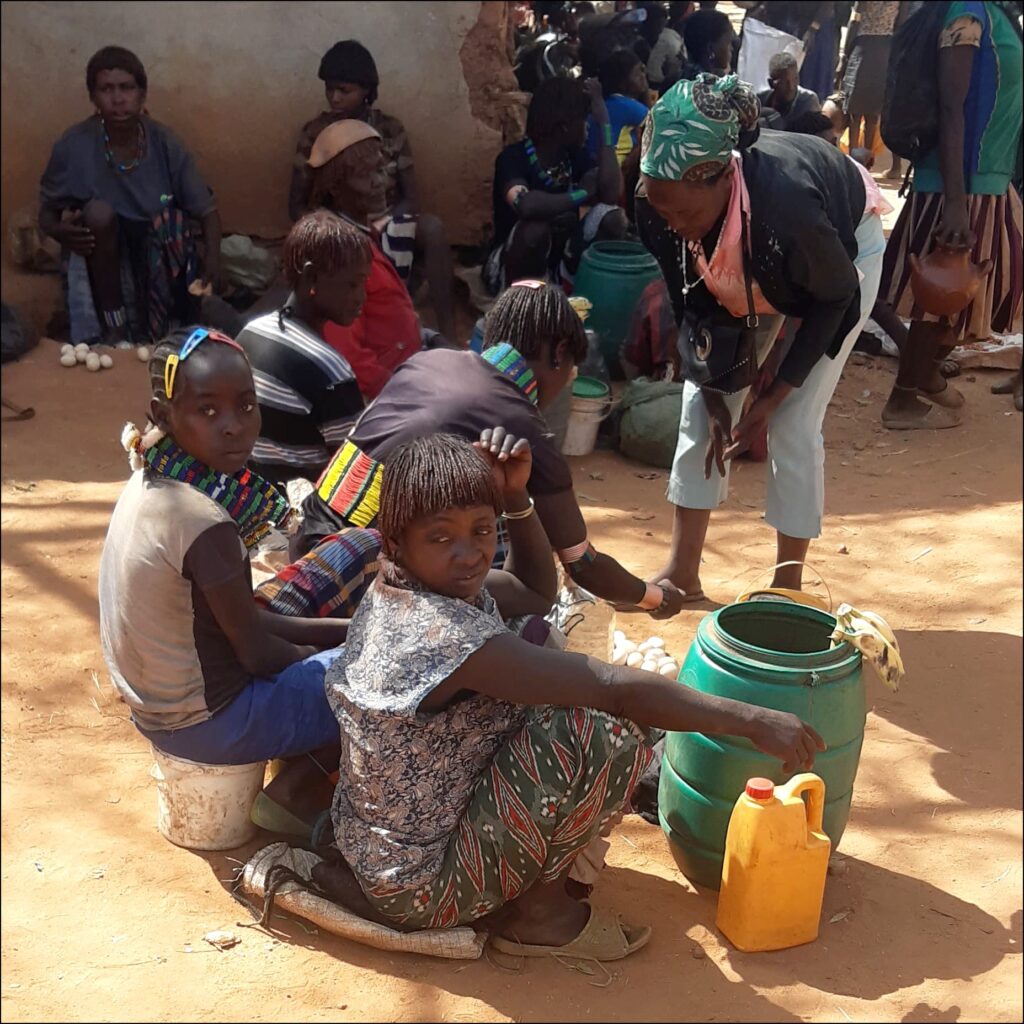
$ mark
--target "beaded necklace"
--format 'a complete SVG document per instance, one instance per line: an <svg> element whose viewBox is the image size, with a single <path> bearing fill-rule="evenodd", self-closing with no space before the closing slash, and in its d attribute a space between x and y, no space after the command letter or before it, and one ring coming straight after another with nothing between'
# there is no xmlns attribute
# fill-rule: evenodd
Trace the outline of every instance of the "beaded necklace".
<svg viewBox="0 0 1024 1024"><path fill-rule="evenodd" d="M117 173L128 174L138 168L145 154L146 138L141 119L139 123L136 144L136 155L130 160L118 163L115 159L105 120L101 118L101 123L104 141L105 156L108 163Z"/></svg>
<svg viewBox="0 0 1024 1024"><path fill-rule="evenodd" d="M555 190L567 188L571 181L572 166L568 158L563 159L556 167L546 169L541 167L534 144L527 136L524 140L524 148L530 165L547 187Z"/></svg>
<svg viewBox="0 0 1024 1024"><path fill-rule="evenodd" d="M514 383L534 405L538 403L538 385L534 375L527 365L522 355L509 343L501 343L487 349L481 354L483 359Z"/></svg>
<svg viewBox="0 0 1024 1024"><path fill-rule="evenodd" d="M226 510L236 525L247 549L254 548L273 526L283 526L291 515L289 501L268 481L246 468L231 476L216 471L185 452L169 437L164 437L155 445L139 452L149 471L161 477L185 483L197 489Z"/></svg>

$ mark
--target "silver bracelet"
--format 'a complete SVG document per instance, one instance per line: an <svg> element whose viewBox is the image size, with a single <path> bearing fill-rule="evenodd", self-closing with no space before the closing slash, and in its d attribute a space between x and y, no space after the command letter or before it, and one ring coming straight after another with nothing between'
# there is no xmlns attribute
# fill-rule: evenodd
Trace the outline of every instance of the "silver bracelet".
<svg viewBox="0 0 1024 1024"><path fill-rule="evenodd" d="M510 512L506 510L502 514L506 520L520 520L525 519L534 514L534 502L532 498L528 498L529 503L526 509L516 512Z"/></svg>

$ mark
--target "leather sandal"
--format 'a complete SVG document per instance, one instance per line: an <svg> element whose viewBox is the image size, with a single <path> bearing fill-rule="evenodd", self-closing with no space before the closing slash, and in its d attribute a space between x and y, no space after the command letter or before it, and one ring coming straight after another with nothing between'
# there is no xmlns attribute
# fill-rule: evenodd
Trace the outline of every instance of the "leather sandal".
<svg viewBox="0 0 1024 1024"><path fill-rule="evenodd" d="M573 941L561 946L526 944L499 936L491 936L491 944L495 950L509 955L534 958L575 958L600 962L609 962L623 959L645 946L649 940L652 932L651 927L635 928L624 923L610 910L591 908L590 918L581 933Z"/></svg>

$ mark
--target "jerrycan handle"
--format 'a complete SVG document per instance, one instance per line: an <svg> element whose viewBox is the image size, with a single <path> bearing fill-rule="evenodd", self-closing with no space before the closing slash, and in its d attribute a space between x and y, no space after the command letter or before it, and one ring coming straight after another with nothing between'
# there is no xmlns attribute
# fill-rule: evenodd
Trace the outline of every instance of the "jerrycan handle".
<svg viewBox="0 0 1024 1024"><path fill-rule="evenodd" d="M789 797L801 797L803 793L808 793L807 808L807 822L810 830L816 832L823 832L823 818L825 791L825 786L823 780L815 774L809 772L796 775L787 783L780 795L785 799Z"/></svg>

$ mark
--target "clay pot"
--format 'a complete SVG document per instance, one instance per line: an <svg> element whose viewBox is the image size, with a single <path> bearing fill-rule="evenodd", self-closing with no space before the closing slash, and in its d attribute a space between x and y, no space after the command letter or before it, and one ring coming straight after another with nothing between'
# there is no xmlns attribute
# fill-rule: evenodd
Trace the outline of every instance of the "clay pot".
<svg viewBox="0 0 1024 1024"><path fill-rule="evenodd" d="M970 262L969 249L937 246L921 259L911 253L909 258L911 266L911 289L916 305L925 312L937 316L952 317L958 315L973 301L982 281L992 269L993 263L990 259L979 265Z"/></svg>

